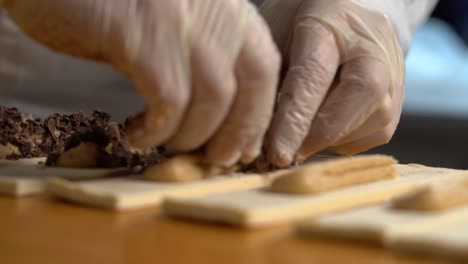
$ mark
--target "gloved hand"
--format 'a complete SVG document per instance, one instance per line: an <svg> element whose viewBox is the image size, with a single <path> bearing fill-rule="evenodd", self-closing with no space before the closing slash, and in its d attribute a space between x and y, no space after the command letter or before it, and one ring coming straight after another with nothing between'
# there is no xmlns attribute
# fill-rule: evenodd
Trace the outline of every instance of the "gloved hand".
<svg viewBox="0 0 468 264"><path fill-rule="evenodd" d="M280 96L277 108L266 144L270 161L279 166L285 166L295 160L303 160L315 153L327 149L343 154L354 154L388 142L395 131L401 114L404 91L405 69L403 55L392 23L384 13L366 7L359 0L292 0L288 1L276 0L266 0L261 8L261 12L269 23L276 41L282 51L285 65L285 77L279 92Z"/></svg>
<svg viewBox="0 0 468 264"><path fill-rule="evenodd" d="M271 120L276 94L280 63L280 55L269 33L268 27L252 5L246 0L24 0L6 0L5 5L14 21L31 37L55 50L77 56L99 60L110 63L130 78L147 102L147 109L143 115L129 124L129 137L136 146L159 145L165 143L170 151L190 151L206 144L207 159L218 163L229 165L240 160L249 162L259 155L265 133Z"/></svg>

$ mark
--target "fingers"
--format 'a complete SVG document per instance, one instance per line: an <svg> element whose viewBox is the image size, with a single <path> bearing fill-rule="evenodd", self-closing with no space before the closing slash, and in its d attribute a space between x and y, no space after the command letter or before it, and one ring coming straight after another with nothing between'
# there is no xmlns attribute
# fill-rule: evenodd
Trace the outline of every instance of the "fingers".
<svg viewBox="0 0 468 264"><path fill-rule="evenodd" d="M147 110L137 118L127 123L128 138L131 144L137 147L155 146L161 144L169 139L176 131L182 121L191 98L190 77L185 75L190 71L183 66L186 65L183 52L168 52L166 48L153 49L154 45L145 45L143 49L136 55L136 59L133 67L129 69L125 70L134 83L137 89L145 99L147 103ZM161 66L160 61L170 61L172 62L164 65L165 69L161 70ZM175 50L183 51L185 47L180 47ZM171 43L178 43L180 42L167 40Z"/></svg>
<svg viewBox="0 0 468 264"><path fill-rule="evenodd" d="M178 129L177 133L165 146L169 151L178 152L190 151L199 147L206 142L215 132L227 115L235 98L236 86L236 81L234 75L234 69L227 63L228 59L219 47L194 47L192 59L192 90L193 92L190 105L187 111L182 124Z"/></svg>
<svg viewBox="0 0 468 264"><path fill-rule="evenodd" d="M390 123L382 129L368 134L363 133L361 138L354 132L344 140L340 140L336 145L328 149L340 154L351 155L359 153L389 142L396 130L401 116L404 94L404 87L396 87L393 97L387 96L385 102L380 109L380 111L375 112L366 123L373 122L372 118L378 118L379 114L382 119L388 118L392 119ZM356 132L363 129L366 125L362 125ZM388 108L387 101L390 101L390 108Z"/></svg>
<svg viewBox="0 0 468 264"><path fill-rule="evenodd" d="M289 57L290 61L289 69L281 89L279 102L268 137L267 148L269 160L274 164L278 166L285 166L291 163L296 152L307 135L310 127L311 122L314 118L332 83L339 64L339 52L333 34L326 28L320 24L313 21L307 21L311 23L304 23L298 22L294 32L292 45L290 48L291 53Z"/></svg>
<svg viewBox="0 0 468 264"><path fill-rule="evenodd" d="M348 155L352 155L369 150L369 149L385 144L389 142L395 132L399 122L399 114L392 122L383 129L376 132L364 138L348 143L334 147L330 148L331 151L341 154Z"/></svg>
<svg viewBox="0 0 468 264"><path fill-rule="evenodd" d="M345 64L342 68L340 75L340 81L336 89L331 92L314 120L307 136L299 150L296 159L303 160L313 154L334 145L335 143L349 135L355 130L367 122L372 115L385 103L385 99L389 92L390 86L390 81L388 77L388 67L381 61L371 57L360 57ZM372 125L374 127L385 127L389 121L386 117L381 119L377 118Z"/></svg>
<svg viewBox="0 0 468 264"><path fill-rule="evenodd" d="M245 40L241 49L235 68L238 88L236 97L230 113L215 135L208 143L206 150L206 158L213 162L225 165L231 165L239 160L246 163L250 162L260 154L264 136L271 120L276 94L280 65L280 56L270 36L266 26L259 16L250 16L252 23L248 23L248 27Z"/></svg>
<svg viewBox="0 0 468 264"><path fill-rule="evenodd" d="M341 139L336 142L335 145L341 145L355 141L364 138L381 130L382 130L382 124L387 124L391 123L394 118L394 108L392 104L393 100L388 93L383 102L379 107L368 119L365 123L355 130L348 135Z"/></svg>

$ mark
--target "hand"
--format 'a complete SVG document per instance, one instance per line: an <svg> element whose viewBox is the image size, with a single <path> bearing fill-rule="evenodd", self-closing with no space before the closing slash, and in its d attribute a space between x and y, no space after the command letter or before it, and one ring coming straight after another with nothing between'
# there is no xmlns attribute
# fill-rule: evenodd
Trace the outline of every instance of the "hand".
<svg viewBox="0 0 468 264"><path fill-rule="evenodd" d="M285 65L285 77L281 87L279 101L266 144L270 161L279 166L285 166L296 160L302 160L322 150L329 149L342 154L354 154L388 142L396 129L401 113L404 90L405 69L403 56L393 27L386 15L368 8L356 0L293 0L289 1L267 0L260 10L272 29L275 40L282 51Z"/></svg>
<svg viewBox="0 0 468 264"><path fill-rule="evenodd" d="M130 78L147 102L147 111L128 125L129 139L137 146L165 144L170 151L190 151L206 144L206 153L209 160L226 165L230 165L240 160L249 162L259 155L265 133L271 120L276 94L280 62L280 56L264 22L253 6L246 0L51 0L6 0L5 5L10 15L21 28L33 38L55 50L77 56L99 60L110 63Z"/></svg>

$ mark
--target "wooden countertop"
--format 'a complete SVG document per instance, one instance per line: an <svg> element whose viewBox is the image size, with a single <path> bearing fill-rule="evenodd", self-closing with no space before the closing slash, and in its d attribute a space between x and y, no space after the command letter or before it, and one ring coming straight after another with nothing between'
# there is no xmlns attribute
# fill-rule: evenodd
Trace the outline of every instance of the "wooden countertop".
<svg viewBox="0 0 468 264"><path fill-rule="evenodd" d="M182 222L159 216L157 208L130 213L118 213L83 207L59 201L44 196L18 199L0 197L0 264L31 263L37 264L72 263L100 264L109 263L135 263L139 264L152 263L237 263L359 263L424 264L449 263L444 260L394 255L378 247L356 243L350 243L321 240L303 240L295 237L288 225L267 230L253 231L240 230L221 226Z"/></svg>

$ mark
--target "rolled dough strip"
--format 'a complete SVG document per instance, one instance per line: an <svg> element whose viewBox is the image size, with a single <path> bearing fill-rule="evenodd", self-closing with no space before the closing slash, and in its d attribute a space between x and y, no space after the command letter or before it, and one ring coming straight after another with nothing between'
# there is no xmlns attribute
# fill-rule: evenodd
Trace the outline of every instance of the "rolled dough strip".
<svg viewBox="0 0 468 264"><path fill-rule="evenodd" d="M15 196L23 196L36 194L44 192L46 189L46 182L48 178L57 177L73 180L80 180L91 179L116 175L119 175L128 170L116 169L76 169L58 168L46 167L42 165L29 165L27 166L19 166L0 168L0 194Z"/></svg>
<svg viewBox="0 0 468 264"><path fill-rule="evenodd" d="M144 171L144 178L150 180L161 182L187 182L199 180L219 175L223 175L232 173L236 170L235 167L229 168L225 168L218 166L204 163L199 156L189 155L180 155L166 160L161 163L149 168Z"/></svg>
<svg viewBox="0 0 468 264"><path fill-rule="evenodd" d="M46 159L45 157L43 158L27 158L23 159L13 160L0 159L0 168L9 167L19 166L30 165L37 165L41 163L45 163Z"/></svg>
<svg viewBox="0 0 468 264"><path fill-rule="evenodd" d="M96 168L98 159L99 151L98 147L95 143L86 142L81 144L61 154L58 158L56 162L55 166L59 167L68 168Z"/></svg>
<svg viewBox="0 0 468 264"><path fill-rule="evenodd" d="M394 207L399 209L429 211L440 211L454 208L459 206L468 205L468 174L460 179L451 179L440 183L436 185L432 185L404 196L393 203Z"/></svg>
<svg viewBox="0 0 468 264"><path fill-rule="evenodd" d="M377 181L387 179L392 179L397 177L396 160L388 156L380 155L368 155L366 156L359 156L348 158L340 158L336 159L304 166L295 170L288 174L273 181L270 191L281 193L298 194L317 194L353 185Z"/></svg>
<svg viewBox="0 0 468 264"><path fill-rule="evenodd" d="M163 210L167 215L211 222L221 222L244 227L259 227L306 219L312 217L361 206L385 202L397 196L443 178L452 174L453 170L424 167L424 168L399 165L397 167L403 176L396 179L364 184L311 196L301 196L270 192L259 189L210 195L194 199L176 198L170 198L164 201Z"/></svg>
<svg viewBox="0 0 468 264"><path fill-rule="evenodd" d="M269 174L262 175L256 174L236 174L214 177L197 181L185 182L160 182L144 180L143 177L137 178L133 177L109 179L101 179L79 182L73 182L61 179L53 179L49 180L48 185L49 190L52 194L70 201L82 204L104 208L118 210L132 210L152 206L157 206L162 202L163 198L170 197L182 197L189 198L218 193L238 191L264 187L271 183L271 180L280 175L286 173L286 171L280 171Z"/></svg>
<svg viewBox="0 0 468 264"><path fill-rule="evenodd" d="M468 224L466 221L465 223L422 233L414 234L402 237L396 239L389 245L391 249L399 252L412 253L417 253L427 255L449 257L461 260L468 261Z"/></svg>

